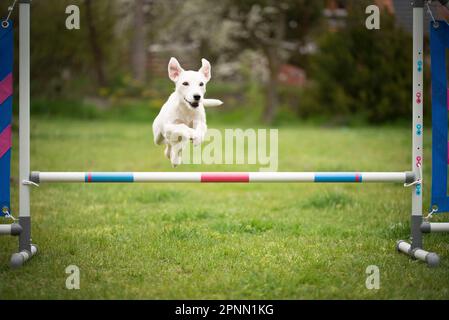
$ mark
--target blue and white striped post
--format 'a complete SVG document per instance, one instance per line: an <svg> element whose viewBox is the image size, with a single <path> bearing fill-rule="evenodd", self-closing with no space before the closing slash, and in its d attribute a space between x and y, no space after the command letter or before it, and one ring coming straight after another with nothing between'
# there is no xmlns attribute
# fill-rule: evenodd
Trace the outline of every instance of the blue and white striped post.
<svg viewBox="0 0 449 320"><path fill-rule="evenodd" d="M10 212L10 172L11 150L11 132L13 89L13 26L11 21L3 23L0 27L0 216L4 216Z"/></svg>

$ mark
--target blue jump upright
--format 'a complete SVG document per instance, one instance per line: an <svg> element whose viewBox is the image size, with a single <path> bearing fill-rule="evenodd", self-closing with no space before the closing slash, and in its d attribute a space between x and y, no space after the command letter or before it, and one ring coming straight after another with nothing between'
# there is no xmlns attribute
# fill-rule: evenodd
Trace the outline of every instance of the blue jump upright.
<svg viewBox="0 0 449 320"><path fill-rule="evenodd" d="M12 22L9 22L8 26L4 26L0 27L0 216L3 216L10 211L10 172L11 150L11 132L12 110L13 77L12 73L13 63L13 31Z"/></svg>
<svg viewBox="0 0 449 320"><path fill-rule="evenodd" d="M446 53L449 48L449 25L444 21L440 21L436 23L431 23L430 29L431 49L431 64L432 86L432 173L431 210L435 213L442 213L449 212L448 181L448 104L448 89L447 76Z"/></svg>

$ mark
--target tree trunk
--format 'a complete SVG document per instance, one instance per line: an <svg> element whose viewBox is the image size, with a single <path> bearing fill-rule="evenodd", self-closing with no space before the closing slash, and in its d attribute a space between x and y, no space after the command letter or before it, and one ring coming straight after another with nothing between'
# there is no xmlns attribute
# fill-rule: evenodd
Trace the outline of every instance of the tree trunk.
<svg viewBox="0 0 449 320"><path fill-rule="evenodd" d="M269 80L266 86L266 95L267 93L265 109L263 115L263 121L268 124L271 124L275 118L279 103L278 94L278 81L279 63L276 56L276 48L269 48L266 50L266 54L268 62L269 72Z"/></svg>
<svg viewBox="0 0 449 320"><path fill-rule="evenodd" d="M265 123L271 124L275 118L279 104L278 87L278 76L282 62L282 58L280 54L281 46L285 36L286 15L284 11L281 12L274 28L274 36L270 44L267 45L264 49L265 54L268 61L269 75L269 79L266 90L267 96L266 104L263 116L263 119Z"/></svg>
<svg viewBox="0 0 449 320"><path fill-rule="evenodd" d="M92 0L85 0L86 8L86 17L88 29L88 35L93 58L93 62L98 84L101 88L107 85L106 77L104 70L104 57L101 46L99 43L98 34L96 26L94 22L94 16L92 6Z"/></svg>
<svg viewBox="0 0 449 320"><path fill-rule="evenodd" d="M132 66L133 78L140 83L144 83L146 79L146 74L147 58L146 53L145 30L145 19L143 7L144 7L144 0L135 0L134 9L133 37L131 43L131 62Z"/></svg>

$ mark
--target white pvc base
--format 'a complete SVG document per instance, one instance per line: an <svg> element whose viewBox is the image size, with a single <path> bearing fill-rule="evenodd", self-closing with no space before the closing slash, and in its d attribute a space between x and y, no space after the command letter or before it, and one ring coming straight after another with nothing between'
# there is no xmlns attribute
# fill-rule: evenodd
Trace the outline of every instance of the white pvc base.
<svg viewBox="0 0 449 320"><path fill-rule="evenodd" d="M401 240L397 242L397 249L398 251L406 254L416 259L421 261L426 262L429 267L436 267L439 265L439 261L440 261L439 257L436 253L430 252L427 251L419 248L412 249L411 244L408 243L402 240Z"/></svg>
<svg viewBox="0 0 449 320"><path fill-rule="evenodd" d="M10 263L11 268L15 268L13 269L19 268L24 265L25 262L29 260L36 254L38 250L36 246L32 244L31 247L31 252L26 250L21 251L12 255Z"/></svg>

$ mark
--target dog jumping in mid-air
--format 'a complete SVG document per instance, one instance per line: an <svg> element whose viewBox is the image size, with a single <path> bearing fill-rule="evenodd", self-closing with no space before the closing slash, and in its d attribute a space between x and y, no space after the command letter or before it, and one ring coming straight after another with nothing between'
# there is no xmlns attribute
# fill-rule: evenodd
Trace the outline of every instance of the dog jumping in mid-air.
<svg viewBox="0 0 449 320"><path fill-rule="evenodd" d="M180 65L177 59L172 57L169 62L168 67L168 73L169 77L175 84L175 90L170 96L159 112L153 123L154 142L158 145L162 144L166 145L165 152L166 157L171 161L173 168L181 164L183 148L191 141L195 146L201 144L204 140L207 130L205 107L214 107L222 105L222 101L214 99L205 99L206 85L211 78L211 65L206 59L202 59L202 67L197 71L186 71Z"/></svg>

